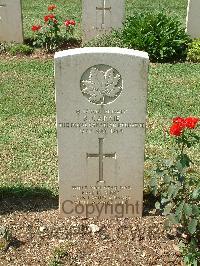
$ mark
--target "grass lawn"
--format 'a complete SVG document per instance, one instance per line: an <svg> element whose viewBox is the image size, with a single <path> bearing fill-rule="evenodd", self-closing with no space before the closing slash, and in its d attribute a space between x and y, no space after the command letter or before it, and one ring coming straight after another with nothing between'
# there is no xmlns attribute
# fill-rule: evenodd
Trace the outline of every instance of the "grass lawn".
<svg viewBox="0 0 200 266"><path fill-rule="evenodd" d="M175 235L171 235L164 229L165 216L153 215L146 206L146 202L154 207L154 200L150 198L145 198L144 216L139 218L105 220L85 219L72 217L65 219L59 217L58 204L58 179L55 100L54 75L54 65L53 58L13 57L0 54L0 265L46 265L106 265L165 265L169 266L182 265L182 258L178 248L179 238ZM172 118L176 116L200 116L200 64L186 63L171 64L150 64L149 75L146 140L145 147L146 152L145 169L145 190L148 190L148 183L157 160L170 157L174 150L173 140L167 133ZM81 21L81 0L68 0L56 1L40 0L36 1L28 0L22 0L24 27L25 38L31 38L31 25L42 23L43 16L47 14L47 5L55 3L57 7L57 11L65 19L76 19L77 23ZM170 15L176 15L184 26L185 24L187 0L126 0L126 15L147 11L164 10ZM190 169L189 178L198 177L200 170L200 145L196 146L190 150L189 155L194 163ZM5 252L1 252L2 242L1 227L8 229L13 237L8 241L9 245ZM93 223L99 226L99 231L93 234L90 228ZM76 37L81 38L81 29L80 24L76 32Z"/></svg>
<svg viewBox="0 0 200 266"><path fill-rule="evenodd" d="M64 0L60 1L56 0L55 1L43 0L34 1L30 0L22 0L22 4L24 27L24 31L25 37L31 37L31 26L34 24L42 24L44 15L48 14L47 8L49 4L55 3L57 6L56 10L57 14L61 15L63 19L74 19L78 22L82 21L81 20L81 6L82 0ZM126 16L131 15L146 11L164 11L168 13L166 14L177 16L185 27L186 14L187 10L187 0L153 0L155 1L149 0L126 0ZM77 32L77 36L80 38L81 27L79 25Z"/></svg>
<svg viewBox="0 0 200 266"><path fill-rule="evenodd" d="M32 187L37 186L49 190L49 192L57 194L57 157L55 119L54 83L53 70L53 59L44 60L16 59L11 59L7 60L2 58L0 63L1 75L1 136L0 143L1 147L0 187L7 186L16 186L17 184L21 187L26 186ZM200 112L199 92L200 86L200 64L186 64L152 64L150 68L149 75L148 110L148 124L146 144L146 156L151 159L147 161L147 170L152 166L154 159L165 156L169 152L168 148L170 144L169 137L165 141L163 131L169 124L171 118L175 116L198 116ZM199 153L195 153L195 162L199 159Z"/></svg>
<svg viewBox="0 0 200 266"><path fill-rule="evenodd" d="M48 189L49 193L57 194L57 157L55 119L54 85L53 68L53 59L46 60L42 59L16 58L12 58L6 59L2 57L0 63L1 74L0 79L1 101L1 108L0 112L1 120L1 131L0 146L1 150L0 171L0 187L10 187L18 185L23 191L23 187L33 187L38 186L39 188ZM148 112L148 125L146 143L146 150L147 158L151 158L147 162L146 170L152 167L155 157L162 157L169 153L168 146L171 142L163 136L163 128L166 128L171 118L175 116L198 116L200 113L199 91L200 87L200 64L183 63L181 64L152 64L150 68L149 75ZM153 1L147 0L136 1L132 0L126 0L126 15L144 11L164 10L169 14L177 15L182 22L185 23L187 0L157 0ZM31 25L40 23L47 12L47 6L53 2L45 0L36 1L22 0L24 23L25 37L30 37L31 31ZM56 1L57 10L60 15L64 14L66 18L73 18L80 22L81 12L81 0L65 1ZM198 160L197 152L194 157L195 161ZM146 172L145 177L149 176ZM77 34L81 34L79 30Z"/></svg>

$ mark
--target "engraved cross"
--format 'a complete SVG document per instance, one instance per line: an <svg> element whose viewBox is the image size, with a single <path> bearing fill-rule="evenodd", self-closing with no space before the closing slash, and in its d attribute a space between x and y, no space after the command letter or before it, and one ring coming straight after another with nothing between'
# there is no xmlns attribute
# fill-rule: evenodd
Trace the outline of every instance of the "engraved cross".
<svg viewBox="0 0 200 266"><path fill-rule="evenodd" d="M102 13L102 22L101 27L104 28L105 24L106 11L111 11L111 5L110 7L106 7L106 0L102 0L102 6L100 7L96 7L97 12L98 11L101 11Z"/></svg>
<svg viewBox="0 0 200 266"><path fill-rule="evenodd" d="M104 183L103 174L103 162L104 158L112 158L116 159L116 153L104 153L103 150L103 144L104 138L99 138L99 153L94 154L90 153L87 153L87 158L91 158L98 157L99 159L99 178L98 183Z"/></svg>

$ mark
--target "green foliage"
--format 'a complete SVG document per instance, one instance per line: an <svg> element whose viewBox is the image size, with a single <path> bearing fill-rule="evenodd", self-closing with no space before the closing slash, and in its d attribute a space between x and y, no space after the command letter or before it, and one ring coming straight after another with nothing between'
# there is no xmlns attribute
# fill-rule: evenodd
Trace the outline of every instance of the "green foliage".
<svg viewBox="0 0 200 266"><path fill-rule="evenodd" d="M117 31L114 31L109 34L105 34L101 36L98 36L92 40L84 44L83 46L90 47L123 47L121 48L126 47L122 42L121 33Z"/></svg>
<svg viewBox="0 0 200 266"><path fill-rule="evenodd" d="M52 260L50 261L49 266L59 266L64 265L63 259L64 260L66 260L66 257L68 257L68 253L65 249L61 248L57 247L59 248L55 248Z"/></svg>
<svg viewBox="0 0 200 266"><path fill-rule="evenodd" d="M3 250L1 251L5 251L7 248L12 239L12 233L8 229L4 227L0 227L0 251Z"/></svg>
<svg viewBox="0 0 200 266"><path fill-rule="evenodd" d="M1 44L0 42L0 54L3 53L5 53L7 49L8 45L6 42L2 42Z"/></svg>
<svg viewBox="0 0 200 266"><path fill-rule="evenodd" d="M179 248L184 257L184 264L190 266L198 266L200 262L200 253L196 239L192 238L189 244L186 245L185 243L181 242L179 246Z"/></svg>
<svg viewBox="0 0 200 266"><path fill-rule="evenodd" d="M174 17L168 16L162 12L156 13L149 13L147 12L128 17L124 25L124 28L122 32L123 43L130 48L146 51L149 55L151 61L161 62L165 62L181 60L185 60L187 51L187 47L189 42L189 38L185 32L184 28L181 27L181 23Z"/></svg>
<svg viewBox="0 0 200 266"><path fill-rule="evenodd" d="M199 248L200 242L200 205L199 207L200 199L200 182L199 177L193 178L190 177L191 166L193 163L188 154L188 150L194 145L199 144L200 138L196 133L194 133L195 124L186 126L184 128L183 124L174 123L182 127L182 132L179 136L176 131L175 134L170 133L174 136L174 143L177 148L175 157L169 160L165 160L164 162L160 162L151 181L151 185L155 194L161 193L161 201L156 203L156 208L162 210L163 214L167 216L167 227L171 228L174 224L178 226L182 236L184 236L184 242L181 246L186 265L197 265L200 252ZM159 192L159 185L161 190Z"/></svg>
<svg viewBox="0 0 200 266"><path fill-rule="evenodd" d="M187 60L192 62L196 63L200 62L200 39L194 39L190 45L189 44L187 55Z"/></svg>
<svg viewBox="0 0 200 266"><path fill-rule="evenodd" d="M7 50L7 52L14 56L19 54L24 55L29 55L33 52L33 48L27 45L23 44L18 44L12 43L14 44L9 45L6 50Z"/></svg>

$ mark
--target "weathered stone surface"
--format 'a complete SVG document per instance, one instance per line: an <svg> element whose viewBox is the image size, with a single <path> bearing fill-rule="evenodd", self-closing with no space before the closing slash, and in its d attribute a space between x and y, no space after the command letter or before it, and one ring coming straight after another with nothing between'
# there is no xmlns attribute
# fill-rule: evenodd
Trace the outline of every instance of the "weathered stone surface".
<svg viewBox="0 0 200 266"><path fill-rule="evenodd" d="M99 218L110 217L129 217L142 215L143 189L144 147L146 110L147 84L148 57L146 53L128 49L114 48L81 48L55 53L55 71L57 118L60 201L60 211L63 216L78 215L90 217L95 216Z"/></svg>
<svg viewBox="0 0 200 266"><path fill-rule="evenodd" d="M97 35L101 35L107 33L112 29L117 29L122 27L122 23L124 18L125 10L125 1L123 0L83 0L82 5L82 19L83 37L83 41L85 42L97 36Z"/></svg>
<svg viewBox="0 0 200 266"><path fill-rule="evenodd" d="M187 27L186 29L187 33L193 38L200 38L200 1L198 0L188 0L188 7L187 11L186 26Z"/></svg>
<svg viewBox="0 0 200 266"><path fill-rule="evenodd" d="M23 41L23 35L22 18L21 5L21 1L19 0L0 0L0 41L5 41L9 42L13 41L18 43L22 43Z"/></svg>

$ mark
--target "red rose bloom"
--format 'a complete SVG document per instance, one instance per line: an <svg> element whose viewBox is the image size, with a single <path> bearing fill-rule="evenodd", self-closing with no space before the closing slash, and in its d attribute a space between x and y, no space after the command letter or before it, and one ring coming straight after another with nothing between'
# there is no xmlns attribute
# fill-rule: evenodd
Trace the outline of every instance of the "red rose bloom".
<svg viewBox="0 0 200 266"><path fill-rule="evenodd" d="M49 18L49 16L47 15L45 16L44 17L44 21L47 22L48 22Z"/></svg>
<svg viewBox="0 0 200 266"><path fill-rule="evenodd" d="M170 128L170 135L176 136L180 136L182 134L183 128L179 123L174 123Z"/></svg>
<svg viewBox="0 0 200 266"><path fill-rule="evenodd" d="M55 17L55 15L51 14L44 16L44 21L47 22L50 20L53 20Z"/></svg>
<svg viewBox="0 0 200 266"><path fill-rule="evenodd" d="M40 25L33 25L31 29L33 30L31 31L38 31L42 28L41 27Z"/></svg>
<svg viewBox="0 0 200 266"><path fill-rule="evenodd" d="M198 118L192 117L187 117L189 118L185 118L185 127L192 129L194 129L196 126L199 120Z"/></svg>
<svg viewBox="0 0 200 266"><path fill-rule="evenodd" d="M178 123L184 127L185 125L185 119L181 117L177 117L173 118L173 123Z"/></svg>
<svg viewBox="0 0 200 266"><path fill-rule="evenodd" d="M55 17L55 15L54 14L50 14L49 16L48 14L49 19L54 19Z"/></svg>
<svg viewBox="0 0 200 266"><path fill-rule="evenodd" d="M53 4L48 6L48 11L51 11L55 9L56 7L57 6Z"/></svg>
<svg viewBox="0 0 200 266"><path fill-rule="evenodd" d="M67 20L64 22L65 26L69 26L70 24L69 20Z"/></svg>
<svg viewBox="0 0 200 266"><path fill-rule="evenodd" d="M66 27L71 26L69 25L75 26L76 22L73 20L66 20L64 23Z"/></svg>
<svg viewBox="0 0 200 266"><path fill-rule="evenodd" d="M74 20L70 20L70 25L75 26L76 22Z"/></svg>

